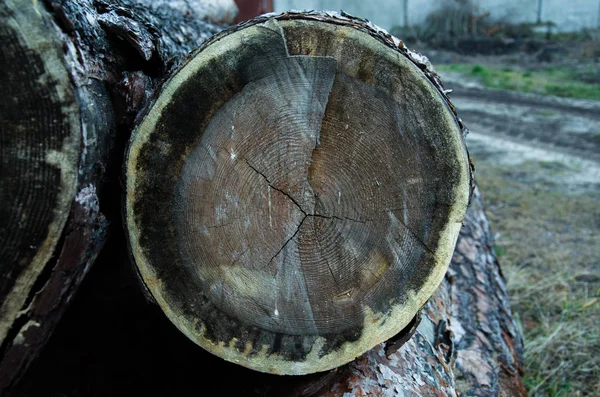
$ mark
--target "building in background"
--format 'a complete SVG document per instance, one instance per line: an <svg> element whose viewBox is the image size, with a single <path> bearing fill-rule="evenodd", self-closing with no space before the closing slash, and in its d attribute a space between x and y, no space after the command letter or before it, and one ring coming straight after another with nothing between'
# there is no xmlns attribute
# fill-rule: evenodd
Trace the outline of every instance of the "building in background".
<svg viewBox="0 0 600 397"><path fill-rule="evenodd" d="M557 31L576 31L585 28L594 28L599 27L600 9L600 0L471 0L473 4L478 6L482 12L488 11L492 19L514 23L529 22L535 23L539 19L545 22L555 22ZM390 29L394 26L403 26L406 18L409 25L418 25L423 23L427 15L445 3L457 1L455 0L373 0L369 1L361 0L273 0L275 11L280 12L292 9L301 10L308 9L344 11L370 20L383 28Z"/></svg>

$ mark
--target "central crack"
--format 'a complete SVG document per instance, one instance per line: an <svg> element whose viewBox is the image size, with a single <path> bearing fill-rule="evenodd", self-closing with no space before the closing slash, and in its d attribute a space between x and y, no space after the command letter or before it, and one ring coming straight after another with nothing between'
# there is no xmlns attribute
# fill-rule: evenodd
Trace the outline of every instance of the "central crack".
<svg viewBox="0 0 600 397"><path fill-rule="evenodd" d="M350 221L365 224L372 220L363 220L346 217L341 217L333 215L329 216L320 214L308 214L290 194L279 188L275 187L266 175L260 171L249 162L247 158L243 158L248 166L265 180L270 188L284 195L301 211L304 216L303 217L292 236L287 239L282 246L271 258L267 264L267 268L273 261L298 234L306 218L311 217L327 219L334 219L344 221ZM333 278L333 273L330 269ZM337 281L334 276L337 285Z"/></svg>
<svg viewBox="0 0 600 397"><path fill-rule="evenodd" d="M299 223L295 231L292 236L288 238L279 250L273 255L269 261L266 266L270 266L273 261L298 234L302 225L306 219L309 215L305 212L296 200L288 193L274 186L266 175L261 172L250 163L245 157L244 160L248 166L258 174L264 178L270 188L274 190L279 192L288 198L302 213L304 215L302 219Z"/></svg>
<svg viewBox="0 0 600 397"><path fill-rule="evenodd" d="M267 266L270 266L274 259L280 254L290 241L294 239L299 232L302 225L308 216L308 215L305 214L303 218L300 222L294 234L288 239L286 241L283 245L275 255L273 255L267 264Z"/></svg>
<svg viewBox="0 0 600 397"><path fill-rule="evenodd" d="M249 167L264 178L270 188L277 191L281 193L290 199L306 217L307 215L306 213L294 198L288 193L274 186L273 185L265 175L253 166L250 163L245 157L244 159L245 161Z"/></svg>
<svg viewBox="0 0 600 397"><path fill-rule="evenodd" d="M299 203L288 193L274 186L267 177L267 176L251 165L249 161L245 157L244 160L249 167L264 178L270 188L274 190L279 192L284 195L293 202L304 215L305 216L300 223L307 217L315 217L327 219L335 219L345 221L345 220L365 224L368 222L373 221L368 219L364 220L356 219L349 217L341 217L333 215L327 215L319 214L315 213L311 214L306 213Z"/></svg>
<svg viewBox="0 0 600 397"><path fill-rule="evenodd" d="M308 216L316 217L320 218L329 219L334 219L344 221L350 221L365 224L368 222L372 222L373 221L368 219L364 220L356 219L348 217L341 217L333 215L327 216L329 215L315 214L308 214Z"/></svg>

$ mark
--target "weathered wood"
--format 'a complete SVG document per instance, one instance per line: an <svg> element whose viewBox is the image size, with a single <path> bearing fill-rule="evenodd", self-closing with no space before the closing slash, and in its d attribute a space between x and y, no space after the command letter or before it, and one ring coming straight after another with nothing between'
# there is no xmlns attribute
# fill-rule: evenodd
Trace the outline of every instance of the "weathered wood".
<svg viewBox="0 0 600 397"><path fill-rule="evenodd" d="M99 210L94 179L98 173L89 169L102 155L97 146L87 144L96 135L86 130L98 123L98 129L112 116L110 108L106 113L90 115L80 106L78 96L85 96L88 91L78 91L74 84L58 30L45 10L25 1L8 1L0 4L0 32L3 94L0 101L2 167L0 181L2 200L0 235L0 263L2 276L0 318L0 392L18 378L44 342L59 318L64 306L71 298L74 291L102 246L106 230L106 222ZM105 133L97 143L101 144L111 136Z"/></svg>
<svg viewBox="0 0 600 397"><path fill-rule="evenodd" d="M419 396L459 395L464 396L524 396L521 357L522 344L516 322L512 319L504 282L492 249L492 235L477 191L468 211L450 267L443 282L426 307L421 326L407 344L386 358L387 343L379 345L353 362L335 370L304 376L279 376L260 373L229 363L195 346L169 322L160 310L147 303L137 287L135 279L120 264L124 247L113 240L94 268L90 277L47 346L17 389L15 395L30 396L66 395L72 397L131 395L159 396L168 395L297 396L346 396L350 395Z"/></svg>
<svg viewBox="0 0 600 397"><path fill-rule="evenodd" d="M443 281L423 310L423 319L414 337L394 354L386 355L384 343L380 345L346 367L347 374L328 386L329 392L321 395L341 396L348 392L354 395L395 396L526 396L527 392L523 384L522 339L519 329L511 313L506 286L493 249L493 236L483 209L480 193L476 190L464 221L450 266Z"/></svg>
<svg viewBox="0 0 600 397"><path fill-rule="evenodd" d="M422 310L422 320L413 337L399 349L391 353L389 348L393 341L380 344L352 362L336 370L309 378L291 388L265 386L265 395L324 396L332 397L353 396L403 396L410 397L433 396L499 396L514 397L528 396L522 378L524 371L522 356L523 342L518 326L511 314L506 285L493 249L493 235L484 212L480 191L476 188L467 212L449 268L441 285Z"/></svg>
<svg viewBox="0 0 600 397"><path fill-rule="evenodd" d="M259 18L216 36L173 75L132 136L125 166L127 182L125 217L134 260L147 287L170 319L191 339L214 354L256 370L282 374L302 374L327 370L344 364L405 328L438 286L449 263L466 208L471 186L470 169L460 124L429 70L424 74L414 55L372 25L340 16L287 14Z"/></svg>
<svg viewBox="0 0 600 397"><path fill-rule="evenodd" d="M42 373L54 379L64 376L74 395L88 395L85 390L101 395L113 394L112 380L130 386L132 373L138 379L147 379L147 374L162 373L159 377L140 385L132 385L132 391L157 392L153 388L171 376L190 380L190 384L179 384L176 389L190 393L198 390L197 372L200 367L207 371L201 387L217 392L225 388L248 395L341 395L350 390L359 395L362 389L385 395L452 395L454 391L476 395L524 395L519 357L521 340L509 310L504 284L490 248L491 236L476 195L462 230L450 270L423 315L424 320L413 338L397 351L396 343L381 344L354 362L338 369L311 376L290 378L255 373L242 367L220 365L183 343L156 346L156 341L176 339L175 332L161 324L162 334L154 328L159 318L149 316L147 306L132 306L129 292L121 296L117 287L109 309L102 292L95 294L96 307L111 314L102 320L84 310L70 320L69 329L85 332L96 328L96 338L81 338L91 346L121 346L118 354L129 359L115 363L115 349L99 349L105 356L85 366L96 370L103 382L80 376L80 350L63 350L73 340L72 335L61 335L63 345L54 346L43 361ZM134 119L163 80L190 50L198 46L219 28L199 20L189 11L187 2L170 2L151 10L140 6L141 2L67 1L25 2L10 0L0 4L3 63L11 49L4 38L15 35L13 13L36 15L48 45L34 48L32 52L53 51L57 69L64 68L70 85L62 88L72 96L52 110L73 109L81 144L76 155L74 196L64 206L69 215L52 213L50 219L63 217L60 238L48 237L55 243L54 253L34 281L3 342L0 361L0 379L5 391L37 390L26 395L64 394L64 389L47 389L42 377L28 376L28 382L15 389L11 388L49 335L103 243L107 229L105 216L119 227L118 178L114 170L119 167L123 140L127 138ZM145 316L148 326L122 329L120 324L114 324L113 339L106 340L103 330L122 306L126 306L125 315ZM301 18L339 19L341 24L351 23L389 45L404 46L375 27L364 28L365 22L337 16L308 13ZM18 159L17 151L4 144L13 122L4 121L11 102L3 98L1 105L2 159ZM424 58L408 53L427 77L441 90L441 85ZM18 92L32 88L26 79L13 79L4 86ZM224 385L217 375L223 369L244 382ZM5 182L5 161L1 175L3 203L13 202L4 197L16 181ZM5 62L2 78L16 72L16 62ZM38 101L56 97L57 87L53 86ZM97 273L116 277L123 272L110 273L108 265ZM25 114L29 101L17 97ZM169 359L156 362L154 351ZM24 178L38 175L36 169L23 174ZM25 71L31 63L25 60L18 65ZM2 227L8 224L6 214L2 213ZM2 240L13 236L2 229ZM56 170L52 162L40 166ZM37 32L35 26L28 29L29 35ZM182 368L190 376L181 378ZM112 286L114 277L104 281ZM29 81L45 82L30 76ZM73 371L64 371L67 362ZM433 382L427 389L422 382ZM31 158L44 159L37 154Z"/></svg>
<svg viewBox="0 0 600 397"><path fill-rule="evenodd" d="M111 190L117 189L123 138L116 137L117 128L127 135L133 118L168 70L179 63L186 54L219 29L199 18L218 18L230 23L236 14L233 1L221 1L218 7L206 8L207 3L196 3L192 6L170 2L152 2L150 9L142 8L144 2L62 1L35 2L18 0L0 2L0 77L3 94L0 98L0 123L1 153L0 192L2 204L0 211L0 391L5 390L16 381L47 339L103 245L107 235L108 225L105 214L113 221L119 217Z"/></svg>

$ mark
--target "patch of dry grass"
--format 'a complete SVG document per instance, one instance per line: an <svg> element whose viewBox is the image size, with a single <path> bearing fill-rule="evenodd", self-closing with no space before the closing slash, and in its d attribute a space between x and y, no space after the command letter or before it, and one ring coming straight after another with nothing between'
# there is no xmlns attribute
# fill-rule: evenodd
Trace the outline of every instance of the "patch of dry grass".
<svg viewBox="0 0 600 397"><path fill-rule="evenodd" d="M531 396L600 396L600 191L593 193L575 193L551 182L553 172L566 172L559 167L552 167L543 162L528 162L513 166L499 165L486 162L485 157L480 158L474 153L475 162L478 167L477 179L485 198L487 213L496 236L496 248L509 289L513 310L522 328L525 340L526 382Z"/></svg>

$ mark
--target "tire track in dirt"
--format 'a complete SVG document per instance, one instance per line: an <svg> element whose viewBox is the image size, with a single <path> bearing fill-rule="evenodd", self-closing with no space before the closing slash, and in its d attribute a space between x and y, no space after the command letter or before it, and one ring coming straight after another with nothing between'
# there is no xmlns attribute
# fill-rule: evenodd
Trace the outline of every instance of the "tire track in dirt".
<svg viewBox="0 0 600 397"><path fill-rule="evenodd" d="M452 88L451 99L470 132L467 138L468 147L476 162L486 167L496 167L504 169L511 166L527 167L527 178L533 181L544 181L561 187L565 194L582 193L586 192L600 195L600 102L570 99L475 87L454 80L445 83L447 88ZM548 172L548 167L556 167L555 172ZM538 164L532 168L526 164L532 162Z"/></svg>
<svg viewBox="0 0 600 397"><path fill-rule="evenodd" d="M453 90L451 98L463 120L469 129L481 134L488 134L535 147L563 153L600 163L600 102L551 97L498 90L458 87Z"/></svg>

